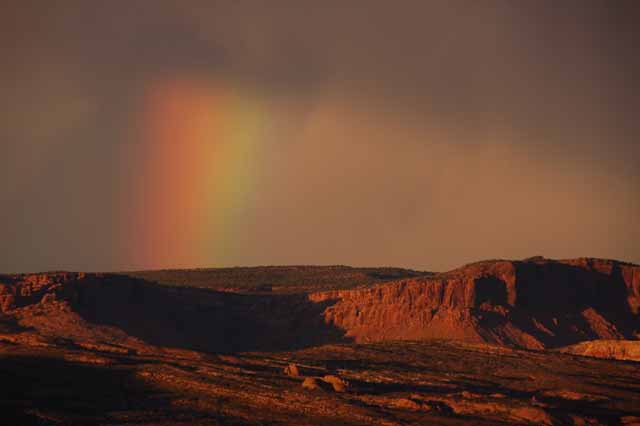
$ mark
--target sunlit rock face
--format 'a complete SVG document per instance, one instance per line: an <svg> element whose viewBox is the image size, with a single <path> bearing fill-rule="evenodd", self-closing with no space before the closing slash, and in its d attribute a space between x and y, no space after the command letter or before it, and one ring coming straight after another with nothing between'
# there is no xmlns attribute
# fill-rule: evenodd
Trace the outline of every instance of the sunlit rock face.
<svg viewBox="0 0 640 426"><path fill-rule="evenodd" d="M523 261L490 261L471 264L447 273L421 278L415 278L379 285L374 288L311 294L310 298L316 301L337 300L323 312L327 321L345 330L347 336L361 342L400 339L448 338L508 345L534 349L566 345L584 340L633 338L639 329L638 298L640 267L611 260L591 259L580 259L557 261L536 258Z"/></svg>
<svg viewBox="0 0 640 426"><path fill-rule="evenodd" d="M616 261L586 258L562 261L534 258L522 261L487 261L471 264L446 273L417 276L414 270L408 278L357 286L360 275L356 275L351 289L313 291L306 285L295 291L295 284L288 284L286 294L273 291L279 284L229 292L158 284L150 281L123 275L108 274L58 273L4 276L0 288L0 304L5 316L15 318L18 323L52 336L89 340L118 335L120 340L134 339L152 344L218 352L300 348L330 343L444 338L536 349L559 347L593 339L634 339L640 331L638 309L640 285L640 267Z"/></svg>

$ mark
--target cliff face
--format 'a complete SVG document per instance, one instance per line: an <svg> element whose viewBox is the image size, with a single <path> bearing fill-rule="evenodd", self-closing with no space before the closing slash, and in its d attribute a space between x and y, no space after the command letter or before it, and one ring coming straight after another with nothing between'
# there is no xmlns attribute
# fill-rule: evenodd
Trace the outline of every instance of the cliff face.
<svg viewBox="0 0 640 426"><path fill-rule="evenodd" d="M316 293L309 296L314 301L338 300L324 311L326 322L345 330L346 336L362 342L395 339L449 338L518 346L532 349L559 346L598 338L611 339L634 338L640 329L638 318L640 279L640 267L609 260L579 259L564 261L534 259L527 261L495 261L472 264L450 272L430 277L410 279L381 285L369 289Z"/></svg>
<svg viewBox="0 0 640 426"><path fill-rule="evenodd" d="M173 287L115 274L51 273L0 277L0 318L22 327L23 333L32 333L51 339L61 338L84 344L116 344L138 351L146 349L144 344L216 352L231 352L261 350L284 350L345 341L342 331L324 322L322 314L328 303L313 303L303 294L281 294L275 295L230 293L185 287Z"/></svg>
<svg viewBox="0 0 640 426"><path fill-rule="evenodd" d="M40 335L86 342L115 343L129 347L139 347L144 342L154 345L220 352L290 349L344 341L369 342L387 340L456 339L536 349L563 346L594 339L636 339L640 330L640 267L615 261L594 259L555 261L537 258L525 261L491 261L475 263L447 273L395 281L357 289L297 294L236 294L185 287L171 287L121 275L64 273L0 276L0 308L5 319Z"/></svg>

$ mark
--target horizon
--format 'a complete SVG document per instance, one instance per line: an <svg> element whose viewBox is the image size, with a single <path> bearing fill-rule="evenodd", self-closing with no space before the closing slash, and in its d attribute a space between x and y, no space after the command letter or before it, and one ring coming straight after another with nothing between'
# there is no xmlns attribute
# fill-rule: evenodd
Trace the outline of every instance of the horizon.
<svg viewBox="0 0 640 426"><path fill-rule="evenodd" d="M338 264L274 264L252 265L239 265L207 267L186 267L150 269L108 270L80 270L62 269L31 271L20 271L14 272L0 271L0 275L30 275L64 273L109 274L120 275L136 273L172 271L208 271L242 269L298 268L338 268L361 269L394 269L429 274L443 274L463 268L470 265L491 262L525 262L539 259L541 260L555 262L562 262L574 260L596 260L614 262L620 264L634 266L640 266L638 263L621 259L605 258L590 256L578 256L566 258L552 258L540 255L535 255L517 259L502 258L480 259L459 264L451 269L443 270L439 270L420 268L415 268L391 265L360 265Z"/></svg>

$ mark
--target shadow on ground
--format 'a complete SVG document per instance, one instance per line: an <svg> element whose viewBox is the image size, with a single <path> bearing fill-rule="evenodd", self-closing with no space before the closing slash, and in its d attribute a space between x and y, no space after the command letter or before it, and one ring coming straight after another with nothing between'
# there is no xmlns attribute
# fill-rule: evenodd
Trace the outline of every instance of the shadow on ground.
<svg viewBox="0 0 640 426"><path fill-rule="evenodd" d="M332 343L346 343L351 340L344 336L344 331L324 322L322 313L334 301L312 302L304 294L263 295L227 293L192 288L161 286L142 280L117 275L98 280L84 279L66 287L75 310L84 318L92 323L118 327L128 334L155 345L210 352L276 351L291 350Z"/></svg>
<svg viewBox="0 0 640 426"><path fill-rule="evenodd" d="M0 390L0 411L2 415L2 423L25 426L60 425L121 424L139 420L151 421L158 417L160 424L168 420L184 421L188 424L204 420L211 425L248 424L241 420L217 413L180 409L171 405L170 395L138 379L133 368L119 366L114 368L73 362L60 358L36 356L11 355L0 357L0 379L2 383Z"/></svg>

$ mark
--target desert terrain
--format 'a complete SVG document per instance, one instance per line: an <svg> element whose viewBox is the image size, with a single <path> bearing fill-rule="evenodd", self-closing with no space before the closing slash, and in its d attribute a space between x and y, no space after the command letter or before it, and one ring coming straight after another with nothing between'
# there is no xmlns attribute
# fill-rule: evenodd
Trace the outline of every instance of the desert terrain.
<svg viewBox="0 0 640 426"><path fill-rule="evenodd" d="M612 260L588 258L553 260L537 257L519 261L493 260L474 263L443 273L399 269L301 266L149 271L113 273L56 272L0 275L0 375L3 384L0 408L8 425L602 425L639 425L640 415L640 266Z"/></svg>

